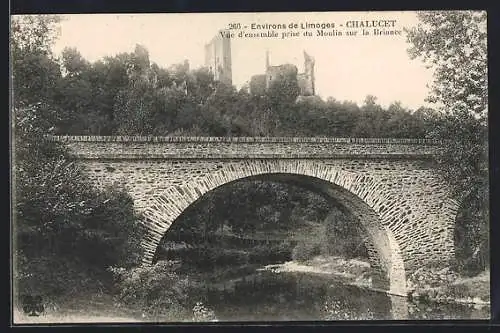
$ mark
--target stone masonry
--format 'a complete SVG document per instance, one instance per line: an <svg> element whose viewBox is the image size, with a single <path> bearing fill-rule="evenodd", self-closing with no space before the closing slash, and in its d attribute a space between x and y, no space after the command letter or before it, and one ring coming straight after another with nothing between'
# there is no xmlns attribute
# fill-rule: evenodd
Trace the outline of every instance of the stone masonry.
<svg viewBox="0 0 500 333"><path fill-rule="evenodd" d="M374 285L395 294L406 295L406 275L417 268L437 262L445 266L454 258L454 222L458 205L450 197L447 185L440 177L433 162L433 157L441 151L439 142L421 139L308 138L225 138L203 137L107 137L81 136L77 137L51 137L50 140L64 143L97 186L115 184L125 187L134 199L136 209L143 214L148 234L142 242L145 249L144 263L152 265L158 244L171 225L182 212L206 193L220 186L245 178L270 180L295 183L315 191L338 203L358 220L364 233L372 267L376 270Z"/></svg>

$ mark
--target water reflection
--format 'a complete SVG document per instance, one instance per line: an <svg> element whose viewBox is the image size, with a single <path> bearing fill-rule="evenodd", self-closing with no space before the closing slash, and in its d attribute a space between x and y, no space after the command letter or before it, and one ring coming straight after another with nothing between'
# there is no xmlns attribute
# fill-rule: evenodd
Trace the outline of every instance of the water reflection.
<svg viewBox="0 0 500 333"><path fill-rule="evenodd" d="M346 284L337 278L325 275L297 272L281 272L259 271L252 275L239 279L215 285L206 290L206 301L213 309L219 321L291 321L344 320L377 320L436 319L478 319L487 318L489 314L489 308L476 309L472 307L459 304L441 304L426 302L409 301L404 297L391 295L361 287Z"/></svg>

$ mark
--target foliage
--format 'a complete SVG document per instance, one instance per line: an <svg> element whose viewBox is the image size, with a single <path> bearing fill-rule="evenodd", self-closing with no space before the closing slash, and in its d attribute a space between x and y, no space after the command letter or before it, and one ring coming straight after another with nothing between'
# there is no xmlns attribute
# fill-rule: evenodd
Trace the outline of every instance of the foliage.
<svg viewBox="0 0 500 333"><path fill-rule="evenodd" d="M315 256L321 254L321 250L320 245L316 243L302 242L301 242L294 247L292 251L292 259L301 262L301 261L305 261L311 259Z"/></svg>
<svg viewBox="0 0 500 333"><path fill-rule="evenodd" d="M363 311L359 311L358 309L350 309L347 303L345 302L328 297L325 301L323 305L323 320L368 320L379 319L375 318L373 312L368 308Z"/></svg>
<svg viewBox="0 0 500 333"><path fill-rule="evenodd" d="M328 202L322 197L314 193L296 186L279 183L257 180L239 182L219 188L204 195L197 204L187 208L176 223L169 229L166 240L177 241L184 239L184 235L197 235L203 239L208 239L209 235L214 233L218 235L235 236L247 236L253 234L258 235L272 231L286 231L295 230L302 222L303 218L322 221L330 208Z"/></svg>
<svg viewBox="0 0 500 333"><path fill-rule="evenodd" d="M489 263L487 191L487 132L486 128L487 86L485 12L421 12L421 25L408 33L411 57L421 57L435 69L435 81L430 99L442 113L426 108L410 111L396 101L386 109L377 104L376 96L367 96L363 105L329 99L297 99L298 87L294 74L274 83L264 96L255 96L216 81L206 69L191 70L187 61L164 69L151 61L147 49L138 44L132 52L119 54L94 62L86 61L77 49L66 48L58 60L51 52L51 46L57 35L58 16L14 16L11 25L11 40L14 140L14 164L17 273L20 291L51 294L65 293L95 285L101 288L109 276L105 269L110 266L128 268L118 273L121 296L125 302L136 303L152 314L179 316L190 308L186 303L187 280L179 278L172 263L161 263L151 268L132 268L141 258L139 217L134 215L131 198L120 189L111 188L102 190L93 188L62 147L44 140L45 134L118 135L306 136L369 137L428 137L449 140L438 162L463 208L457 220L457 237L460 265L470 271L484 268ZM199 204L189 208L167 234L166 239L181 239L186 232L195 235L193 243L198 242L197 256L210 265L255 262L275 250L278 258L289 255L291 245L259 247L250 255L217 252L209 243L209 234L256 235L278 230L282 234L303 226L304 221L322 222L332 206L323 198L292 186L262 181L239 183L234 187L208 193ZM342 234L349 242L335 242L332 251L364 254L358 232L341 213L327 227L330 234ZM302 242L293 249L294 259L307 259L323 250L319 244Z"/></svg>
<svg viewBox="0 0 500 333"><path fill-rule="evenodd" d="M196 322L201 322L218 321L216 316L213 310L211 310L205 306L202 302L197 302L193 308L193 321Z"/></svg>
<svg viewBox="0 0 500 333"><path fill-rule="evenodd" d="M36 103L47 103L55 92L55 86L57 81L61 75L58 64L53 57L50 49L57 35L57 24L60 20L59 16L45 15L27 15L25 16L12 16L11 21L10 49L12 72L12 81L13 103L17 106L25 106Z"/></svg>
<svg viewBox="0 0 500 333"><path fill-rule="evenodd" d="M133 211L133 203L129 195L121 190L111 188L101 191L92 188L79 169L66 155L64 150L45 141L41 136L43 132L37 124L39 108L30 108L16 113L17 140L15 162L15 190L16 247L20 258L18 265L21 274L33 277L24 281L20 285L33 289L33 283L41 287L36 291L47 293L74 290L74 281L82 282L88 280L93 276L106 280L104 273L107 266L119 264L128 267L139 263L141 252L140 243L140 227ZM55 262L67 268L56 269ZM81 277L87 274L86 278Z"/></svg>
<svg viewBox="0 0 500 333"><path fill-rule="evenodd" d="M121 269L112 269L115 276L119 292L119 298L121 302L141 309L150 316L154 318L170 321L181 321L189 317L190 308L189 299L190 294L189 289L191 284L187 277L181 277L175 272L179 267L175 262L169 261L161 261L153 266L149 266L137 267L129 270Z"/></svg>
<svg viewBox="0 0 500 333"><path fill-rule="evenodd" d="M323 197L315 193L300 187L283 183L255 180L247 180L233 183L205 194L196 204L187 208L171 227L164 237L158 253L158 261L162 258L175 258L187 264L195 265L202 269L210 270L215 266L251 264L255 263L266 264L285 261L290 259L305 260L319 254L334 254L350 257L368 257L360 229L356 227L359 223L347 213L334 206ZM169 250L167 245L171 242L184 242L184 249ZM301 238L307 235L307 239L296 240L294 234Z"/></svg>
<svg viewBox="0 0 500 333"><path fill-rule="evenodd" d="M268 96L271 108L279 113L282 113L280 111L286 112L286 110L289 106L293 104L298 96L300 91L297 80L297 69L295 66L287 64L288 65L282 65L283 69L281 74L276 74L282 76L277 80L272 81L266 94Z"/></svg>
<svg viewBox="0 0 500 333"><path fill-rule="evenodd" d="M420 23L417 27L408 31L408 41L413 45L408 51L413 58L420 57L434 69L435 77L432 88L432 93L428 100L432 102L439 102L447 113L457 116L462 114L480 117L485 122L488 101L487 92L487 38L486 11L432 11L430 12L420 12L418 16Z"/></svg>
<svg viewBox="0 0 500 333"><path fill-rule="evenodd" d="M19 293L35 293L50 296L73 292L78 288L104 287L109 282L106 267L112 265L130 266L138 263L141 254L138 218L134 215L132 199L125 192L114 188L99 190L92 187L79 168L73 162L63 147L47 140L46 135L56 132L55 126L64 116L56 106L58 82L61 78L60 68L50 51L50 44L58 18L50 16L23 16L13 18L13 32L11 41L14 96L13 105L13 175L14 191L13 205L15 224L15 248L17 287ZM67 69L73 71L66 77L77 77L87 68L86 62L79 58L75 50L68 50L65 54Z"/></svg>
<svg viewBox="0 0 500 333"><path fill-rule="evenodd" d="M330 212L328 217L326 220L326 226L325 235L327 235L327 240L325 241L326 247L322 252L322 254L333 255L338 255L348 259L351 258L368 258L368 254L365 242L366 232L363 232L361 224L352 215L344 213L337 208L333 208Z"/></svg>
<svg viewBox="0 0 500 333"><path fill-rule="evenodd" d="M374 96L367 96L367 102L360 107L353 103L316 99L297 100L298 88L294 70L288 69L282 79L274 81L267 93L262 96L252 95L244 90L238 91L214 80L212 75L204 68L191 70L187 62L162 68L150 60L148 50L137 44L132 53L122 53L93 62L85 60L75 48L68 48L62 51L61 59L55 59L50 52L50 44L56 36L54 27L58 21L57 17L23 17L13 20L12 50L14 71L17 78L14 82L15 101L48 102L57 116L52 125L57 133L87 135L199 135L222 136L311 136L376 137L423 137L432 127L435 117L423 117L419 110L413 112L395 103L385 110L377 104ZM25 29L31 24L40 25L37 29Z"/></svg>
<svg viewBox="0 0 500 333"><path fill-rule="evenodd" d="M271 263L284 262L292 259L291 256L291 252L292 246L291 242L285 241L276 244L267 244L253 247L249 249L249 256L248 260L250 264L256 264L263 265Z"/></svg>
<svg viewBox="0 0 500 333"><path fill-rule="evenodd" d="M411 273L408 277L408 286L410 293L410 297L418 302L413 303L430 301L435 302L450 303L457 302L482 305L486 303L490 302L490 272L487 270L473 277L462 277L455 271L448 268L434 267L428 268L421 268Z"/></svg>
<svg viewBox="0 0 500 333"><path fill-rule="evenodd" d="M444 177L451 185L454 196L462 205L457 222L458 259L461 266L465 266L472 271L477 271L485 268L489 261L488 221L488 179L487 108L488 102L487 79L487 57L486 12L472 11L434 11L418 13L420 24L415 28L408 31L408 40L412 46L408 51L413 58L420 57L434 69L434 81L429 101L434 102L444 115L427 135L439 139L446 140L443 153L438 162ZM471 262L470 258L473 253L480 254Z"/></svg>
<svg viewBox="0 0 500 333"><path fill-rule="evenodd" d="M88 61L74 48L65 48L58 60L50 52L50 47L42 46L35 52L27 51L25 42L17 42L17 37L12 39L15 102L37 103L41 101L50 105L55 114L52 124L56 133L78 135L189 135L212 136L300 136L387 137L423 137L432 126L433 117L422 118L417 111L413 112L396 103L387 109L380 107L372 95L370 103L362 106L347 102L341 103L332 99L324 101L318 97L314 99L297 99L298 87L293 71L273 83L264 96L252 95L243 89L239 91L214 80L206 68L190 69L187 62L163 68L150 60L148 50L138 44L131 53L122 53L93 62ZM52 29L56 21L39 21L44 23L40 30ZM47 32L45 43L53 40L53 34ZM22 36L19 31L14 36Z"/></svg>

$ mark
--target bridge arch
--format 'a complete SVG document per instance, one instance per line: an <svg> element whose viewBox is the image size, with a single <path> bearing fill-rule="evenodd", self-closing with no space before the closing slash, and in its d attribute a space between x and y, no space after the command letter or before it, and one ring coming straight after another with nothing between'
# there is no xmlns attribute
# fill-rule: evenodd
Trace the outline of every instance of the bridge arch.
<svg viewBox="0 0 500 333"><path fill-rule="evenodd" d="M270 174L301 175L321 180L345 190L366 204L379 217L379 223L385 230L395 257L390 263L402 262L401 256L405 265L391 265L390 270L405 272L409 289L422 283L416 280L414 272L423 267L438 265L444 268L452 264L455 258L454 231L458 205L452 198L448 184L439 174L434 159L441 154L443 142L425 139L369 138L271 137L158 137L128 136L48 136L49 141L63 142L97 187L113 184L124 187L132 197L136 211L145 213L148 233L142 242L145 249L144 264L151 264L157 245L174 220L191 204L205 193L228 182L251 176ZM401 283L397 289L404 291L405 283ZM391 290L397 284L391 282Z"/></svg>
<svg viewBox="0 0 500 333"><path fill-rule="evenodd" d="M176 218L188 207L196 202L206 193L226 184L243 179L265 179L292 183L315 191L338 203L358 220L364 231L370 256L370 262L375 271L376 287L386 290L393 294L406 295L406 275L403 257L399 244L389 226L380 215L380 211L385 206L380 204L386 196L384 184L365 174L357 174L346 170L334 169L329 166L311 161L297 160L263 160L244 160L233 163L223 163L216 171L206 175L198 180L194 180L182 185L171 186L164 191L151 197L143 209L144 223L148 232L142 243L145 253L143 260L143 264L152 264L158 246L162 238Z"/></svg>

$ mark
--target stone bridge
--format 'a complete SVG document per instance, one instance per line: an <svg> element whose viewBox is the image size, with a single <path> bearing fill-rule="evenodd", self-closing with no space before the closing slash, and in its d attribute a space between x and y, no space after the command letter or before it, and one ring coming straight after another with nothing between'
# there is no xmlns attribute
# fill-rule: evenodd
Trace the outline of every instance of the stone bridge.
<svg viewBox="0 0 500 333"><path fill-rule="evenodd" d="M320 193L338 204L347 212L353 215L362 227L374 274L374 286L399 295L407 295L407 275L417 268L437 262L444 267L454 258L454 222L458 205L450 197L448 189L435 168L434 158L440 151L440 143L425 139L315 138L295 138L273 137L260 138L182 137L103 137L89 136L69 137L50 137L66 145L96 185L118 184L125 187L134 199L136 209L143 214L147 233L142 242L145 250L144 264L153 264L158 244L176 218L189 206L195 203L206 193L220 186L243 179L262 179L296 184Z"/></svg>

